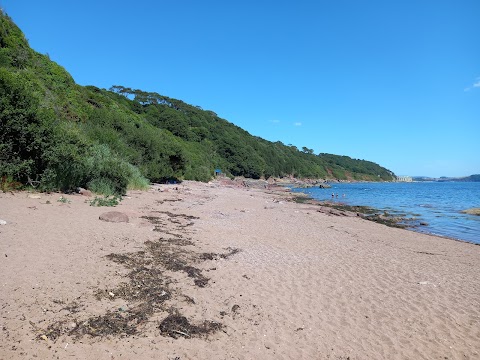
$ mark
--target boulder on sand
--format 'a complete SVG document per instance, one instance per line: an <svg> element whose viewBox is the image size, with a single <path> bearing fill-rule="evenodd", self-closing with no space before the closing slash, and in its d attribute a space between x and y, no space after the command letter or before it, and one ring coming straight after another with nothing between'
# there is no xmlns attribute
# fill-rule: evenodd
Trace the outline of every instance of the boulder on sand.
<svg viewBox="0 0 480 360"><path fill-rule="evenodd" d="M127 215L121 212L115 211L112 211L101 214L98 219L109 222L117 222L115 223L122 222L129 222L129 219Z"/></svg>
<svg viewBox="0 0 480 360"><path fill-rule="evenodd" d="M87 190L83 188L78 188L78 193L81 195L89 197L93 196L92 192L89 190Z"/></svg>

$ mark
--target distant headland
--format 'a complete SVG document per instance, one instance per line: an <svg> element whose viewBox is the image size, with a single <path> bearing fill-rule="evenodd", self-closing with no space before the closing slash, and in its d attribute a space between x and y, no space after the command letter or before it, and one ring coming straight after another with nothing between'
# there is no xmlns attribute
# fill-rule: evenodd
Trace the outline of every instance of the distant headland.
<svg viewBox="0 0 480 360"><path fill-rule="evenodd" d="M435 178L423 176L412 176L412 180L418 182L426 181L445 182L480 182L480 174L469 175L471 176L461 177L447 177L443 176L438 178Z"/></svg>

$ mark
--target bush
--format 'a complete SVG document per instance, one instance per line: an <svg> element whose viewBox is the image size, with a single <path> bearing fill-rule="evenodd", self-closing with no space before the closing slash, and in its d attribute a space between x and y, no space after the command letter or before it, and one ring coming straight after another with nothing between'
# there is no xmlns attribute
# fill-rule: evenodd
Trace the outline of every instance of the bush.
<svg viewBox="0 0 480 360"><path fill-rule="evenodd" d="M42 175L42 190L59 190L66 191L73 190L79 187L85 187L98 194L111 195L124 195L129 187L133 188L144 189L148 187L148 180L143 177L137 168L112 153L108 146L99 144L89 145L88 141L81 136L74 124L63 124L56 139L56 144L47 150L48 167Z"/></svg>
<svg viewBox="0 0 480 360"><path fill-rule="evenodd" d="M131 164L127 164L130 168L131 174L128 185L128 189L131 190L135 189L136 190L146 190L148 189L150 184L148 179L147 179L141 174L139 169Z"/></svg>
<svg viewBox="0 0 480 360"><path fill-rule="evenodd" d="M112 154L109 148L105 145L94 145L90 150L90 155L86 160L87 177L88 179L87 187L94 192L107 195L124 195L132 179L138 184L142 185L146 183L146 179L142 179L141 175L135 169L132 165Z"/></svg>

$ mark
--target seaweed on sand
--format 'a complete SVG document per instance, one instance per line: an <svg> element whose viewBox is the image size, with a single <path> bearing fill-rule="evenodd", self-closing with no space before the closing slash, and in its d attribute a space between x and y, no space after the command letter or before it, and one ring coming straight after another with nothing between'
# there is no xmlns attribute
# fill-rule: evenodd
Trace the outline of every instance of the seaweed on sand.
<svg viewBox="0 0 480 360"><path fill-rule="evenodd" d="M241 250L237 248L233 248L229 247L225 249L229 252L225 253L204 253L200 254L200 258L203 260L217 260L221 258L223 259L227 259L232 256L240 252Z"/></svg>
<svg viewBox="0 0 480 360"><path fill-rule="evenodd" d="M194 337L199 337L206 336L217 331L222 329L223 325L219 323L205 320L201 324L197 325L191 324L186 317L181 315L176 311L171 314L160 323L159 327L161 334L165 336L169 336L174 338L183 337L189 338Z"/></svg>
<svg viewBox="0 0 480 360"><path fill-rule="evenodd" d="M163 212L163 218L153 217L144 217L154 224L157 231L161 231L168 225L170 237L160 237L157 241L145 241L145 248L140 251L121 254L112 253L106 256L107 259L125 267L130 270L126 276L127 281L121 283L113 289L98 289L95 294L97 300L105 300L122 299L127 302L127 306L114 310L108 310L102 315L91 316L85 319L69 318L50 324L45 331L34 326L35 331L39 333L38 338L47 338L54 341L62 335L67 334L76 339L86 335L94 337L117 336L123 337L142 333L150 319L154 314L167 311L165 302L171 299L175 294L188 300L189 304L196 304L193 299L177 292L170 287L175 282L168 272L185 272L188 277L193 279L193 285L200 287L207 287L209 279L203 275L202 270L193 265L208 260L226 259L240 251L239 249L229 248L227 253L197 253L190 248L194 245L184 229L192 224L194 217ZM222 328L221 324L215 322L205 321L198 325L193 325L174 308L170 309L170 314L160 325L161 332L174 337L178 336L191 337L207 335Z"/></svg>
<svg viewBox="0 0 480 360"><path fill-rule="evenodd" d="M94 337L98 336L102 337L110 335L123 335L125 336L137 334L137 328L139 323L147 317L143 316L138 318L133 314L123 314L116 312L107 311L104 315L92 317L87 320L71 331L68 335L73 335L77 338L87 334Z"/></svg>

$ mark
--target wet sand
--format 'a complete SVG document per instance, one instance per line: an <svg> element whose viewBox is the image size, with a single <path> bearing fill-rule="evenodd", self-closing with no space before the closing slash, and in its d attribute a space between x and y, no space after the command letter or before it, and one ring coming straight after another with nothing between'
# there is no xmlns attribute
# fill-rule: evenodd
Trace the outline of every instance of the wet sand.
<svg viewBox="0 0 480 360"><path fill-rule="evenodd" d="M476 359L480 357L480 246L389 227L356 217L334 216L314 205L291 202L287 193L184 181L182 185L157 185L145 192L133 191L115 208L89 206L89 198L79 195L63 195L69 202L58 202L60 194L40 194L40 198L30 198L27 192L0 194L0 218L8 223L0 226L0 359L347 359ZM99 215L113 209L129 216L129 223L112 223L99 220ZM173 314L190 322L162 332L161 322ZM195 329L206 329L213 323L210 334L197 334ZM100 318L105 326L97 327Z"/></svg>

